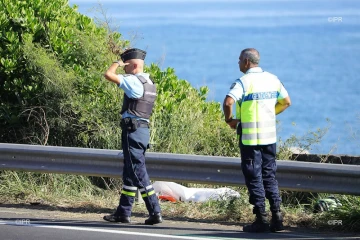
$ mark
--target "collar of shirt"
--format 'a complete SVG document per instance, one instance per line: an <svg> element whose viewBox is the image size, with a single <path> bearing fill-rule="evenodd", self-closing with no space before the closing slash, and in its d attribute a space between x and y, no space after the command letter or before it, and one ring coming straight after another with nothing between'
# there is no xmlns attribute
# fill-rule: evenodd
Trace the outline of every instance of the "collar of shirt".
<svg viewBox="0 0 360 240"><path fill-rule="evenodd" d="M260 67L255 67L248 69L245 74L252 73L259 73L263 72L262 68Z"/></svg>
<svg viewBox="0 0 360 240"><path fill-rule="evenodd" d="M134 75L137 76L142 76L146 78L146 79L150 79L151 80L150 78L150 74L148 73L141 72L143 73L138 73ZM147 82L152 85L153 83L154 82L150 81Z"/></svg>
<svg viewBox="0 0 360 240"><path fill-rule="evenodd" d="M139 75L145 77L149 77L149 73L147 73L141 72L143 73L138 73L134 75Z"/></svg>

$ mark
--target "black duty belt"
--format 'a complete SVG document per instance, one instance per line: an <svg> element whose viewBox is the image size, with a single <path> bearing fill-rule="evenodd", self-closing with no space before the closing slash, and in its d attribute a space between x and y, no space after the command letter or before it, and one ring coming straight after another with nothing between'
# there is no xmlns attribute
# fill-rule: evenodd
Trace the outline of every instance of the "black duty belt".
<svg viewBox="0 0 360 240"><path fill-rule="evenodd" d="M123 118L122 120L121 118L120 126L124 129L131 131L135 131L138 128L149 128L149 123L147 121L135 119L136 118Z"/></svg>

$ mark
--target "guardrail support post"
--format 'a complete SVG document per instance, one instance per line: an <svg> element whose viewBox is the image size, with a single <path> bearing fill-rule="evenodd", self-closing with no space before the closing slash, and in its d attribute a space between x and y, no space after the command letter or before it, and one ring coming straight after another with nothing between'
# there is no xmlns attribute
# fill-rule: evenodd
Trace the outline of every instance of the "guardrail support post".
<svg viewBox="0 0 360 240"><path fill-rule="evenodd" d="M135 200L137 204L141 204L145 202L144 201L142 197L139 189L138 189L135 196Z"/></svg>

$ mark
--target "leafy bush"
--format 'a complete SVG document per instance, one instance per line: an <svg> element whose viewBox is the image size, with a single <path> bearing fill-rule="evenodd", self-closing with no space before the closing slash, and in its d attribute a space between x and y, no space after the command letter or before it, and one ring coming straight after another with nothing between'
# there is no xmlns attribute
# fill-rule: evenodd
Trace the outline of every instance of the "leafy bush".
<svg viewBox="0 0 360 240"><path fill-rule="evenodd" d="M117 108L109 99L119 100L119 94L102 79L102 72L115 57L111 43L121 47L126 47L129 43L120 39L121 33L109 33L106 28L96 26L91 19L77 12L76 7L72 8L68 6L68 2L64 0L51 1L47 0L21 1L1 0L0 21L2 27L0 47L0 123L2 127L0 133L3 142L12 142L50 145L100 147L114 148L120 146L117 138L109 140L109 135L118 133L114 124L119 120L118 114L114 114Z"/></svg>
<svg viewBox="0 0 360 240"><path fill-rule="evenodd" d="M89 18L80 14L64 0L51 1L47 0L21 1L1 0L2 9L0 13L0 20L3 28L0 49L1 57L0 74L1 78L0 91L1 104L0 111L1 136L4 142L12 142L49 145L119 149L120 145L119 112L122 99L121 91L105 80L102 75L112 61L118 57L119 50L128 46L128 41L121 40L121 34L109 31L106 26L99 27ZM158 97L152 120L152 141L154 145L153 151L234 156L239 156L234 133L222 122L222 113L219 103L205 101L208 90L205 86L198 90L192 87L187 81L178 79L173 69L169 68L163 71L157 66L153 64L146 69L158 84Z"/></svg>

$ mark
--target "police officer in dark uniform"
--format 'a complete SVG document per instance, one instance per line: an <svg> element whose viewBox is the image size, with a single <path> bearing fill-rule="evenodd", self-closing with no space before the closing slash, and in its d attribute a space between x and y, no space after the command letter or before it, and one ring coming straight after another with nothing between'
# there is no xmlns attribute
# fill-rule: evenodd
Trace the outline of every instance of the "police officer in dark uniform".
<svg viewBox="0 0 360 240"><path fill-rule="evenodd" d="M114 62L106 72L104 76L108 80L115 83L124 90L124 98L121 112L122 116L121 124L122 132L122 146L124 159L123 178L123 187L121 193L119 205L114 214L104 216L104 220L112 222L130 223L130 218L135 196L138 188L144 200L149 214L149 218L145 220L145 224L150 225L161 223L162 221L161 211L158 200L149 178L145 164L145 153L149 145L150 134L149 127L149 119L151 115L156 97L156 87L154 83L150 78L148 73L143 73L144 61L147 52L139 49L133 48L127 50L121 54L121 60ZM126 74L116 74L116 70L119 66L123 67Z"/></svg>
<svg viewBox="0 0 360 240"><path fill-rule="evenodd" d="M254 205L253 212L256 216L256 221L243 227L243 231L248 232L263 232L270 231L275 232L283 230L283 219L280 208L281 200L278 187L278 183L275 177L276 173L276 115L282 112L290 106L291 102L288 93L278 78L274 75L261 69L258 65L260 60L260 54L255 48L247 48L241 52L238 63L240 70L244 75L233 83L227 96L225 97L223 105L225 120L231 128L236 129L239 136L239 144L241 155L241 167L245 178L245 182L249 192L249 202ZM269 200L272 216L270 226L267 221L267 215L265 209L265 197ZM236 119L232 119L232 107L235 102L237 110Z"/></svg>

